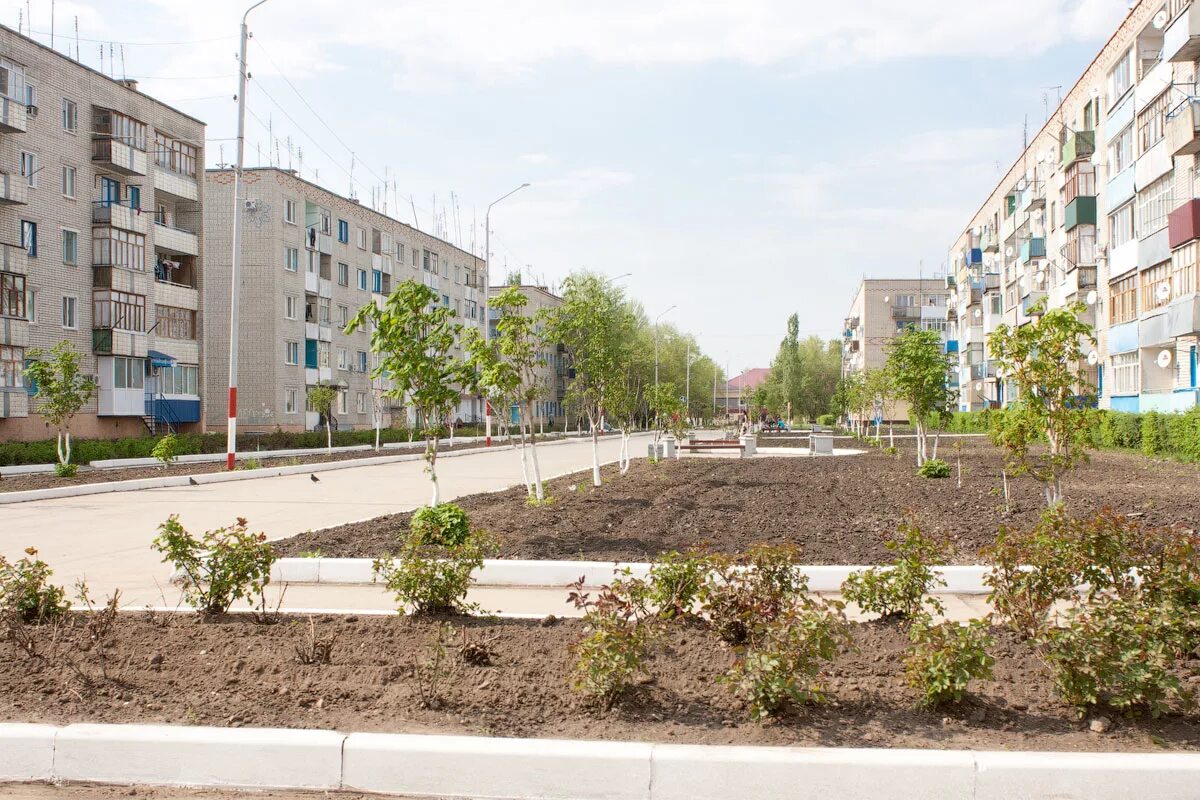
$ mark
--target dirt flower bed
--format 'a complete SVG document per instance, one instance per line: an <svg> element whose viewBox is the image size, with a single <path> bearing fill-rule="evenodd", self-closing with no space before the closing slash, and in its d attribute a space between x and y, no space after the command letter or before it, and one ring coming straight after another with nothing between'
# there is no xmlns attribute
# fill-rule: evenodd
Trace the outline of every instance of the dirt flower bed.
<svg viewBox="0 0 1200 800"><path fill-rule="evenodd" d="M722 744L1069 750L1200 749L1200 715L1170 714L1156 720L1114 717L1111 731L1098 735L1055 698L1048 677L1028 646L997 628L995 679L977 682L963 705L926 712L914 709L915 693L905 684L901 659L908 640L898 626L880 623L858 624L852 630L855 649L830 661L823 679L830 703L793 709L767 725L750 721L746 708L718 679L733 663L733 653L702 625L674 625L655 648L644 679L607 712L597 711L570 688L574 660L569 648L581 635L582 623L455 618L446 629L442 620L389 617L321 617L312 628L318 638L333 638L332 663L303 665L296 655L309 644L309 620L293 618L270 626L239 616L204 623L194 616L122 614L107 644L107 678L102 677L97 653L72 647L87 632L77 624L60 630L59 651L71 652L79 671L95 680L89 688L55 658L29 659L10 641L0 641L0 720L62 724L73 722L154 723L657 741ZM445 652L436 689L421 688L431 673L440 630ZM50 625L32 629L41 652L52 653ZM471 644L469 664L460 657L464 642Z"/></svg>
<svg viewBox="0 0 1200 800"><path fill-rule="evenodd" d="M172 476L205 474L225 471L225 461L193 463L175 463L168 466L157 465L145 467L106 469L81 469L75 478L61 478L52 473L28 474L4 474L4 468L0 466L0 493L51 488L76 485ZM258 459L258 467L275 467L302 464L318 464L386 456L404 455L424 452L419 442L408 448L391 448L379 451L367 450L298 456ZM439 445L439 453L481 447L480 443L457 443L452 447L445 444ZM246 459L238 461L239 468L245 469Z"/></svg>
<svg viewBox="0 0 1200 800"><path fill-rule="evenodd" d="M799 544L805 564L879 564L891 560L885 546L908 511L926 534L950 543L952 563L977 563L979 549L992 542L1000 525L1030 526L1045 509L1040 486L1028 478L1010 479L1010 514L1000 493L1002 453L983 440L967 439L961 449L963 488L956 488L956 449L943 441L938 454L952 466L949 479L926 479L916 476L910 444L894 456L875 450L856 456L824 458L757 457L749 459L690 458L654 464L638 459L625 477L611 467L604 469L605 486L593 490L586 472L550 482L551 505L530 509L523 488L459 498L474 525L502 537L501 558L647 561L664 552L706 544L719 551L741 552L754 543ZM1181 524L1193 528L1200 517L1200 471L1196 466L1148 459L1139 455L1101 452L1069 476L1065 485L1068 511L1077 516L1089 516L1107 506L1154 526ZM300 535L276 543L279 554L291 557L318 550L326 556L373 557L397 549L397 533L407 531L409 514L397 514Z"/></svg>

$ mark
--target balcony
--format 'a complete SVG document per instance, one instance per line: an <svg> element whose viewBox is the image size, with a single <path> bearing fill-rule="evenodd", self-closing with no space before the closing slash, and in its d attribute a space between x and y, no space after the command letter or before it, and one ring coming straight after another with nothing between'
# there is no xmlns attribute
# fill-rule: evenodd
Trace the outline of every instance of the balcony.
<svg viewBox="0 0 1200 800"><path fill-rule="evenodd" d="M1093 196L1085 196L1081 195L1072 200L1066 207L1064 217L1064 223L1066 230L1070 231L1080 225L1097 225L1097 199Z"/></svg>
<svg viewBox="0 0 1200 800"><path fill-rule="evenodd" d="M1044 258L1046 254L1044 238L1036 237L1026 241L1021 245L1020 254L1020 259L1022 263L1029 263L1032 259L1039 258Z"/></svg>
<svg viewBox="0 0 1200 800"><path fill-rule="evenodd" d="M26 205L26 190L27 184L24 178L6 173L0 173L0 204L9 205Z"/></svg>
<svg viewBox="0 0 1200 800"><path fill-rule="evenodd" d="M149 227L149 215L144 213L139 209L109 201L95 201L92 208L92 224L103 224L119 229L144 235L148 233Z"/></svg>
<svg viewBox="0 0 1200 800"><path fill-rule="evenodd" d="M1044 208L1046 204L1045 195L1045 188L1043 183L1039 181L1034 181L1022 192L1019 200L1020 208L1028 213L1038 209Z"/></svg>
<svg viewBox="0 0 1200 800"><path fill-rule="evenodd" d="M171 221L169 217L162 221L156 219L154 229L154 241L155 247L175 253L191 256L197 256L199 251L198 236L190 231L163 223Z"/></svg>
<svg viewBox="0 0 1200 800"><path fill-rule="evenodd" d="M1077 271L1077 287L1081 290L1085 290L1096 289L1098 276L1096 266L1080 267Z"/></svg>
<svg viewBox="0 0 1200 800"><path fill-rule="evenodd" d="M1044 305L1047 294L1042 290L1031 290L1027 295L1023 297L1020 306L1022 314L1026 317L1035 316L1029 311L1040 303Z"/></svg>
<svg viewBox="0 0 1200 800"><path fill-rule="evenodd" d="M92 328L92 336L93 352L102 355L124 355L144 358L147 354L146 332L136 332L108 327Z"/></svg>
<svg viewBox="0 0 1200 800"><path fill-rule="evenodd" d="M965 251L964 256L967 266L982 265L982 248L970 248Z"/></svg>
<svg viewBox="0 0 1200 800"><path fill-rule="evenodd" d="M157 166L153 175L153 183L155 191L171 195L179 199L194 202L199 201L199 191L197 182L195 178L177 173L161 166Z"/></svg>
<svg viewBox="0 0 1200 800"><path fill-rule="evenodd" d="M1167 117L1166 131L1167 151L1174 156L1188 155L1200 152L1200 99L1188 97L1171 109Z"/></svg>
<svg viewBox="0 0 1200 800"><path fill-rule="evenodd" d="M0 271L18 274L28 274L28 253L24 248L17 245L0 244Z"/></svg>
<svg viewBox="0 0 1200 800"><path fill-rule="evenodd" d="M921 316L921 309L917 306L905 306L895 305L891 307L891 317L894 319L909 319L918 320Z"/></svg>
<svg viewBox="0 0 1200 800"><path fill-rule="evenodd" d="M950 273L945 276L945 286L947 289L951 289L955 288L956 284L956 276L952 273Z"/></svg>
<svg viewBox="0 0 1200 800"><path fill-rule="evenodd" d="M970 365L970 372L971 380L975 381L996 378L996 366L993 362L987 361L980 363L974 363Z"/></svg>
<svg viewBox="0 0 1200 800"><path fill-rule="evenodd" d="M1168 227L1169 245L1171 249L1177 248L1190 241L1200 238L1200 198L1194 198L1169 213L1168 218Z"/></svg>
<svg viewBox="0 0 1200 800"><path fill-rule="evenodd" d="M121 174L143 176L147 174L147 155L144 151L139 150L120 140L107 138L98 138L93 140L92 155L92 161Z"/></svg>
<svg viewBox="0 0 1200 800"><path fill-rule="evenodd" d="M332 235L320 232L316 225L307 227L305 242L306 246L309 250L313 250L325 255L331 255L333 251L332 244Z"/></svg>
<svg viewBox="0 0 1200 800"><path fill-rule="evenodd" d="M1166 28L1163 35L1162 58L1170 62L1194 62L1200 54L1200 9L1194 2Z"/></svg>
<svg viewBox="0 0 1200 800"><path fill-rule="evenodd" d="M27 128L27 111L24 103L8 97L0 97L0 131L12 133L24 133Z"/></svg>
<svg viewBox="0 0 1200 800"><path fill-rule="evenodd" d="M980 247L985 252L990 252L994 253L999 251L999 239L995 230L985 229L982 233L980 239Z"/></svg>
<svg viewBox="0 0 1200 800"><path fill-rule="evenodd" d="M1064 168L1078 160L1088 158L1095 153L1095 132L1091 130L1079 131L1070 133L1063 145L1062 164Z"/></svg>
<svg viewBox="0 0 1200 800"><path fill-rule="evenodd" d="M959 352L959 342L955 339L947 339L944 344L944 353L949 354L955 354Z"/></svg>

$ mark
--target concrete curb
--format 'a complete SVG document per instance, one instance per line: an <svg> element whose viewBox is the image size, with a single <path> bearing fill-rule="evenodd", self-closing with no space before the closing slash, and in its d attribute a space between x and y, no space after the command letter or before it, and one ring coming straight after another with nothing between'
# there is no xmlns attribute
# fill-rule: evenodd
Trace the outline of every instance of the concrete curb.
<svg viewBox="0 0 1200 800"><path fill-rule="evenodd" d="M28 781L273 789L343 789L430 797L523 800L772 800L785 797L794 800L947 800L951 798L1057 800L1194 800L1200 775L1200 753L1083 753L679 745L653 743L336 732L321 730L245 729L144 725L78 725L59 726L0 724L0 782Z"/></svg>
<svg viewBox="0 0 1200 800"><path fill-rule="evenodd" d="M186 487L195 484L199 485L310 473L421 460L423 453L408 453L322 463L281 466L242 471L206 473L194 475L181 475L108 482L0 493L0 505L41 500L159 488ZM440 453L437 458L442 459L484 452L495 452L509 445L479 447ZM550 446L571 443L577 439L557 439L544 442L538 446Z"/></svg>
<svg viewBox="0 0 1200 800"><path fill-rule="evenodd" d="M564 587L583 576L587 585L596 586L611 582L621 570L628 568L633 577L644 578L652 565L648 563L622 563L587 561L551 561L504 559L489 559L473 576L478 586L534 587ZM373 558L281 558L272 566L271 578L272 582L315 584L369 584L375 582L372 566ZM934 567L947 583L938 593L961 594L987 594L989 590L982 581L989 568L981 565ZM798 568L808 577L810 592L837 592L851 572L865 570L866 566L844 565L802 565Z"/></svg>

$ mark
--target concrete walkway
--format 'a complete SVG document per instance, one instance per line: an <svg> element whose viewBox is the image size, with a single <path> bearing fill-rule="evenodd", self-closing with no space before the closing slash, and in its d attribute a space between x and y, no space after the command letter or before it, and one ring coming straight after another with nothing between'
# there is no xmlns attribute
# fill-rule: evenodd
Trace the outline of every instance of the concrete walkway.
<svg viewBox="0 0 1200 800"><path fill-rule="evenodd" d="M77 579L85 579L96 597L120 588L127 606L175 605L179 594L165 582L170 570L149 547L159 524L172 514L178 514L184 526L195 533L232 523L237 516L247 518L252 530L265 532L272 539L330 526L411 510L429 501L431 489L421 461L342 469L321 473L316 483L306 474L216 484L34 501L0 507L0 554L10 559L19 558L26 547L34 546L55 571L53 581L71 588ZM442 501L470 494L500 490L522 482L519 451L502 446L491 451L440 460L438 472ZM590 439L538 449L542 474L547 478L591 468ZM602 463L616 462L620 446L619 436L603 437L599 453ZM644 451L641 437L635 437L630 452ZM289 595L287 605L297 605Z"/></svg>

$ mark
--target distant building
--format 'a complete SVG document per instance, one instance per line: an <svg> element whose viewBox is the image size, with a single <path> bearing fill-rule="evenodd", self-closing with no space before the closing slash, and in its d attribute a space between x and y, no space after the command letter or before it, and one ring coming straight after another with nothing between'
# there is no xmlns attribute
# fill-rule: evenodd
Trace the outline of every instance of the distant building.
<svg viewBox="0 0 1200 800"><path fill-rule="evenodd" d="M887 360L886 348L889 341L910 326L936 331L941 335L948 352L956 352L958 342L948 337L949 291L943 278L930 279L863 279L856 293L842 328L842 375L883 368ZM890 416L897 420L908 420L907 405L897 402Z"/></svg>
<svg viewBox="0 0 1200 800"><path fill-rule="evenodd" d="M746 406L744 396L748 391L752 391L764 382L770 375L770 368L752 368L728 380L718 388L716 400L716 409L723 409L731 414L744 413Z"/></svg>
<svg viewBox="0 0 1200 800"><path fill-rule="evenodd" d="M569 374L569 359L563 345L548 345L540 355L541 365L537 370L539 382L543 388L543 396L535 401L533 424L549 426L562 424L564 417L564 406ZM562 298L549 291L546 287L526 284L515 286L529 301L525 307L526 315L533 316L562 306ZM497 311L489 306L489 323L492 337L496 333ZM510 423L516 425L519 419L519 409L514 405L508 412ZM506 285L489 287L489 299L510 286Z"/></svg>

